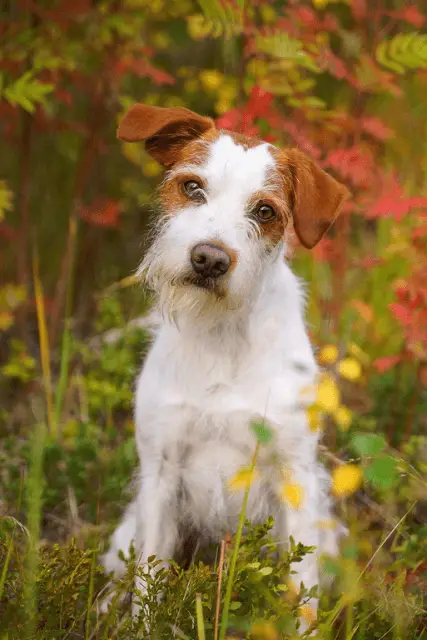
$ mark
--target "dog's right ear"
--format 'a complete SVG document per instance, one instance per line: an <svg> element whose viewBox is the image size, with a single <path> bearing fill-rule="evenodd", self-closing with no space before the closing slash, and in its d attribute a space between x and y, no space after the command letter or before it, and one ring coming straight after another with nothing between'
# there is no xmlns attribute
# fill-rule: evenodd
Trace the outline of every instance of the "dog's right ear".
<svg viewBox="0 0 427 640"><path fill-rule="evenodd" d="M177 107L165 108L140 104L135 104L127 112L120 123L117 132L117 137L121 140L128 142L134 142L143 141L149 154L162 165L169 168L178 160L180 153L184 146L215 126L213 121L209 118L201 116L183 107Z"/></svg>

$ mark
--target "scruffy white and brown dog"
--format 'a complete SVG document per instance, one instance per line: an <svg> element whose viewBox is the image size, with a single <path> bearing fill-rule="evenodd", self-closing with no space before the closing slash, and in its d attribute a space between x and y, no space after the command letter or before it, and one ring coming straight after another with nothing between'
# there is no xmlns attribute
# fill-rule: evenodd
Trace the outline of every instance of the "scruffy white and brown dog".
<svg viewBox="0 0 427 640"><path fill-rule="evenodd" d="M285 261L286 231L289 220L303 246L313 248L337 217L348 191L298 149L280 150L268 143L216 129L212 120L182 108L162 108L137 104L127 112L118 129L118 138L130 142L145 142L146 150L168 170L160 190L162 212L152 244L139 270L156 294L163 319L136 386L136 438L140 462L139 494L128 508L104 559L104 567L119 576L125 570L117 552L127 552L132 541L142 564L153 554L166 561L179 550L184 534L194 530L202 541L221 541L227 532L235 532L243 498L226 487L231 477L250 461L257 443L250 423L264 419L275 435L269 444L259 450L257 465L260 471L250 490L247 517L254 523L264 522L270 514L275 517L274 533L283 544L291 537L318 550L298 564L296 579L308 588L319 583L318 557L322 553L336 554L338 532L319 530L319 522L332 518L328 475L317 460L318 433L309 428L305 409L312 399L301 393L316 381L317 368L303 319L304 299L302 286ZM285 470L302 489L303 501L297 510L286 505L281 498Z"/></svg>

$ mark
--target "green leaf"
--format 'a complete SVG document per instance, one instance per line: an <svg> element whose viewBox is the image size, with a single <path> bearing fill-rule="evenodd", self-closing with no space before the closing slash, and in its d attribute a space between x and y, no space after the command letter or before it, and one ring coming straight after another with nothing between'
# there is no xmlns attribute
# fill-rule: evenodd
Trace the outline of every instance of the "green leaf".
<svg viewBox="0 0 427 640"><path fill-rule="evenodd" d="M351 446L356 452L362 456L373 456L383 451L386 446L386 442L383 435L371 434L356 434L351 441Z"/></svg>
<svg viewBox="0 0 427 640"><path fill-rule="evenodd" d="M263 576L267 576L271 574L273 572L273 568L271 567L263 567L257 572L259 573Z"/></svg>
<svg viewBox="0 0 427 640"><path fill-rule="evenodd" d="M264 423L252 423L252 428L258 441L262 444L268 444L273 438L273 430Z"/></svg>
<svg viewBox="0 0 427 640"><path fill-rule="evenodd" d="M322 560L322 568L323 570L326 574L336 576L340 575L341 570L340 566L336 560L332 558L328 557L327 557Z"/></svg>
<svg viewBox="0 0 427 640"><path fill-rule="evenodd" d="M372 461L372 463L364 470L365 477L375 488L384 489L390 488L394 483L397 477L397 462L389 456L383 455Z"/></svg>
<svg viewBox="0 0 427 640"><path fill-rule="evenodd" d="M30 113L34 112L36 104L45 104L45 98L47 94L51 93L54 87L52 84L43 83L33 77L32 71L28 71L12 84L5 88L3 92L6 99L13 105L18 105Z"/></svg>
<svg viewBox="0 0 427 640"><path fill-rule="evenodd" d="M376 60L384 67L399 74L403 74L407 69L423 69L427 68L427 34L420 34L417 32L398 34L391 39L382 41L377 47L376 52Z"/></svg>
<svg viewBox="0 0 427 640"><path fill-rule="evenodd" d="M343 557L347 559L353 559L353 560L357 559L358 555L358 549L356 545L354 544L347 544L343 551Z"/></svg>
<svg viewBox="0 0 427 640"><path fill-rule="evenodd" d="M303 43L299 40L291 37L285 32L278 32L271 35L264 36L258 35L256 39L256 43L258 50L271 56L283 60L287 60L292 62L297 65L318 73L319 69L313 57L303 49Z"/></svg>
<svg viewBox="0 0 427 640"><path fill-rule="evenodd" d="M230 610L236 610L241 608L242 604L242 603L238 601L235 601L230 604Z"/></svg>

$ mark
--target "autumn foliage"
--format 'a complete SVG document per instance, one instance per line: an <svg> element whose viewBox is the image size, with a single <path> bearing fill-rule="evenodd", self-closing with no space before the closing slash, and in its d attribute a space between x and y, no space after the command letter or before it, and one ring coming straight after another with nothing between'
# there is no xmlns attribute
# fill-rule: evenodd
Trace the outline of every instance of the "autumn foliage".
<svg viewBox="0 0 427 640"><path fill-rule="evenodd" d="M371 555L380 549L387 584L396 582L402 564L391 549L383 550L382 527L392 529L402 517L407 518L403 585L426 584L420 557L425 534L419 479L426 472L427 342L427 8L424 0L251 0L4 0L0 4L0 390L0 464L6 504L19 519L23 479L29 463L24 446L33 417L49 426L49 455L59 457L49 476L50 487L67 479L46 497L52 522L65 517L58 505L69 504L70 491L77 493L77 513L92 523L112 518L103 501L90 503L88 486L99 480L94 461L98 455L106 476L125 486L131 474L131 411L134 343L116 352L109 342L100 355L90 342L107 328L122 328L147 311L147 298L130 286L147 238L155 188L162 168L138 146L116 140L117 123L126 109L135 102L164 106L184 106L215 119L217 126L304 151L349 188L351 196L333 229L311 253L299 246L295 236L288 249L295 269L309 284L308 322L323 372L317 397L307 416L313 429L323 428L334 480L333 491L354 523L354 535L362 539L369 530L370 552L360 544L358 566L366 579L371 569ZM257 473L247 468L230 481L232 490L244 490ZM297 485L284 484L284 500L295 507L302 501ZM41 523L46 536L57 539L59 526ZM378 527L378 513L386 510L388 519ZM360 505L350 501L363 487ZM346 564L357 563L349 550ZM120 462L110 457L117 447ZM375 513L373 499L382 503ZM86 461L82 471L75 460Z"/></svg>

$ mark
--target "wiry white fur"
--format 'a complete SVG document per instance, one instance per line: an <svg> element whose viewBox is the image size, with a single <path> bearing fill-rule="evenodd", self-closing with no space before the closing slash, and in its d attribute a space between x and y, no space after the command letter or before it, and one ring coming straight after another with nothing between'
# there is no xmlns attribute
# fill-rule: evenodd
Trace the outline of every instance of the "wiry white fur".
<svg viewBox="0 0 427 640"><path fill-rule="evenodd" d="M316 381L317 368L304 323L302 287L284 260L284 243L269 252L244 210L250 195L264 186L275 163L267 144L246 150L224 134L213 144L206 164L194 170L207 182L207 204L188 207L166 218L143 265L165 311L164 318L137 382L135 414L137 446L141 464L139 492L114 535L111 549L105 557L106 569L121 573L124 567L117 555L119 548L126 552L132 539L143 563L153 553L166 561L176 552L182 530L196 529L205 541L217 541L236 529L243 495L229 492L227 482L253 455L256 443L250 422L264 419L274 431L274 442L259 449L260 478L251 487L246 517L260 523L273 514L276 534L285 545L290 537L318 549L297 565L297 581L309 588L318 583L318 554L337 552L337 532L320 531L318 521L331 519L328 476L317 460L318 435L309 429L304 408L311 399L301 393ZM190 268L189 253L195 243L218 239L239 253L237 267L223 278L224 297L220 301L213 293L180 282ZM279 468L291 470L292 480L303 488L304 498L300 510L289 509L279 496L284 482Z"/></svg>

